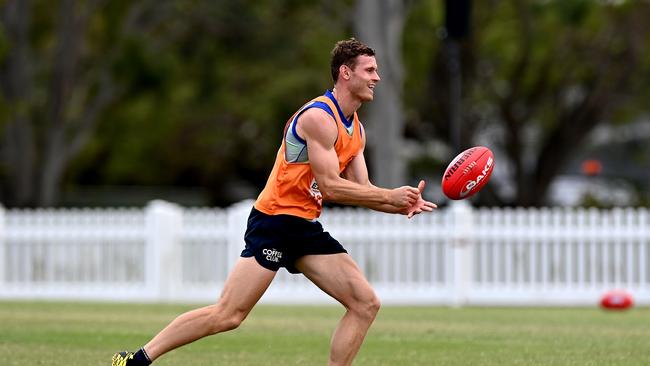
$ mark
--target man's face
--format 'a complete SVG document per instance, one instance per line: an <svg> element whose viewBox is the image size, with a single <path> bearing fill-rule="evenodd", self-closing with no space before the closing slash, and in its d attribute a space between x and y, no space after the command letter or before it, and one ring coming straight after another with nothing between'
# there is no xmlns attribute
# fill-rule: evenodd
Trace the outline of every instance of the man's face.
<svg viewBox="0 0 650 366"><path fill-rule="evenodd" d="M372 101L374 97L374 88L380 80L378 73L378 69L375 57L373 56L361 55L357 57L354 69L350 69L350 77L349 88L351 93L363 102Z"/></svg>

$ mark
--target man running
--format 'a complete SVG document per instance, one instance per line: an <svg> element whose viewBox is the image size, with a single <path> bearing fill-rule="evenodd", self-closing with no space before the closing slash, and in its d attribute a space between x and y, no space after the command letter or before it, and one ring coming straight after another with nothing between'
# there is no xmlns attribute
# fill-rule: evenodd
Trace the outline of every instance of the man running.
<svg viewBox="0 0 650 366"><path fill-rule="evenodd" d="M301 273L317 286L342 304L347 310L331 337L329 365L350 365L359 350L364 338L380 307L379 300L362 272L340 243L327 233L316 219L320 216L323 201L360 206L383 212L412 216L436 208L436 204L423 200L424 180L416 187L404 186L392 189L379 188L370 183L364 155L366 137L356 112L362 104L373 100L374 90L380 80L374 50L353 38L336 43L332 53L331 70L335 87L301 107L287 122L274 166L264 189L259 196L249 217L245 240L245 248L225 283L221 296L216 304L181 314L136 353L121 352L114 355L112 366L148 365L166 352L204 337L237 328L262 296L282 266L292 273Z"/></svg>

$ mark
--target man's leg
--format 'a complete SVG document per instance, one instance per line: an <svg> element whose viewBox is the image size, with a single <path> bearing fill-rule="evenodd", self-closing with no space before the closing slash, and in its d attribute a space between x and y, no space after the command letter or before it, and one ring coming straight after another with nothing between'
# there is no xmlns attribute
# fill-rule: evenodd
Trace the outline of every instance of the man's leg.
<svg viewBox="0 0 650 366"><path fill-rule="evenodd" d="M203 337L237 328L246 317L267 289L276 273L259 265L253 256L249 258L240 258L226 280L221 296L216 304L191 311L180 315L145 345L144 349L152 361L167 352L183 345L190 343Z"/></svg>
<svg viewBox="0 0 650 366"><path fill-rule="evenodd" d="M346 307L347 311L341 320L332 337L329 361L329 366L350 365L359 350L364 338L380 307L379 299L363 274L352 258L346 253L328 255L307 255L296 261L295 267L315 284Z"/></svg>

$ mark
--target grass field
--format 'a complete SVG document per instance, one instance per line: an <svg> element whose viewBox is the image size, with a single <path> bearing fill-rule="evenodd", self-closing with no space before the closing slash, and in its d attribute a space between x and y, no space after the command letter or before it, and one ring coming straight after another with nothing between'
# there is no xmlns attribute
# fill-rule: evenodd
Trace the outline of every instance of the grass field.
<svg viewBox="0 0 650 366"><path fill-rule="evenodd" d="M626 312L605 312L596 308L468 308L454 309L438 307L383 307L354 365L604 365L650 365L650 308L639 308ZM0 302L0 365L51 365L80 366L109 365L112 353L116 350L139 347L177 315L194 306L70 303ZM343 310L335 307L284 306L257 306L243 325L235 331L207 338L165 355L154 365L325 365L330 334Z"/></svg>

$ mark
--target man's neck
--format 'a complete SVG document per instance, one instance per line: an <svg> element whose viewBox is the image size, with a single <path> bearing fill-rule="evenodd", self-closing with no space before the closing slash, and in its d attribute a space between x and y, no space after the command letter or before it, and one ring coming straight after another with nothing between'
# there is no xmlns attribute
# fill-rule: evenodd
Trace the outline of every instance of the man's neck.
<svg viewBox="0 0 650 366"><path fill-rule="evenodd" d="M338 103L341 110L347 119L350 119L357 110L361 107L362 102L353 97L345 88L338 89L334 86L332 93L336 99L337 103Z"/></svg>

